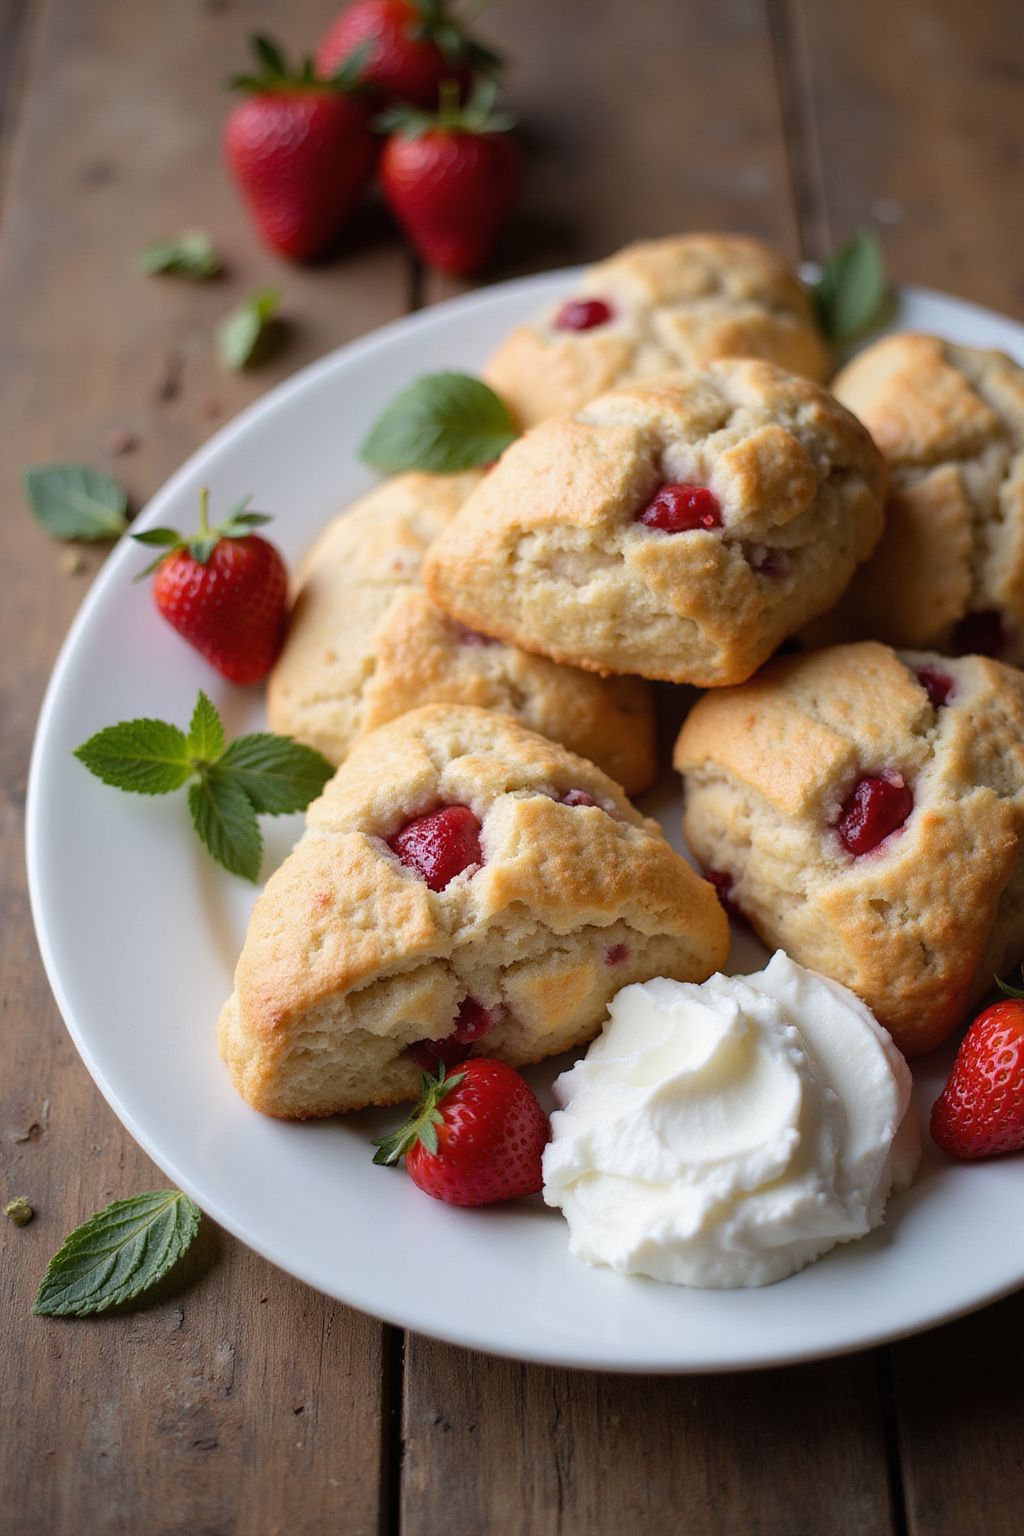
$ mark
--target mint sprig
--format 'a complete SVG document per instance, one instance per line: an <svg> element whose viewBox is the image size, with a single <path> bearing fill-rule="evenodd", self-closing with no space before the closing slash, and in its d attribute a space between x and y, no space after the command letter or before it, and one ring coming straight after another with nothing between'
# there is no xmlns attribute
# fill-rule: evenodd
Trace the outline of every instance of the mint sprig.
<svg viewBox="0 0 1024 1536"><path fill-rule="evenodd" d="M218 275L222 269L221 261L208 234L202 231L191 230L174 237L152 243L139 253L136 264L145 275L177 275L200 283Z"/></svg>
<svg viewBox="0 0 1024 1536"><path fill-rule="evenodd" d="M187 734L174 725L152 717L130 720L102 729L73 752L87 769L106 784L135 794L166 794L190 784L188 799L193 827L213 858L230 872L257 882L264 848L256 814L280 815L302 810L319 794L334 771L333 766L317 751L288 737L267 733L250 733L227 745L220 716L207 695L200 690Z"/></svg>
<svg viewBox="0 0 1024 1536"><path fill-rule="evenodd" d="M72 463L56 463L29 469L24 476L24 486L31 510L38 522L54 536L63 540L97 541L117 538L126 529L128 500L125 490L111 476L84 465Z"/></svg>
<svg viewBox="0 0 1024 1536"><path fill-rule="evenodd" d="M70 1234L48 1264L32 1309L35 1315L83 1317L135 1299L166 1274L190 1246L199 1228L200 1210L187 1196L176 1190L159 1190L112 1203Z"/></svg>
<svg viewBox="0 0 1024 1536"><path fill-rule="evenodd" d="M217 339L220 358L224 366L233 370L242 370L258 356L278 309L282 291L277 288L263 290L247 298L238 308L226 316L217 329Z"/></svg>
<svg viewBox="0 0 1024 1536"><path fill-rule="evenodd" d="M475 377L455 372L441 372L424 376L402 391L380 416L360 448L362 460L387 473L419 470L435 473L450 473L492 463L519 434L507 407L489 386Z"/></svg>
<svg viewBox="0 0 1024 1536"><path fill-rule="evenodd" d="M882 250L876 235L870 231L861 231L838 249L825 261L819 278L812 291L819 322L827 338L835 344L844 344L856 340L882 319L890 296Z"/></svg>

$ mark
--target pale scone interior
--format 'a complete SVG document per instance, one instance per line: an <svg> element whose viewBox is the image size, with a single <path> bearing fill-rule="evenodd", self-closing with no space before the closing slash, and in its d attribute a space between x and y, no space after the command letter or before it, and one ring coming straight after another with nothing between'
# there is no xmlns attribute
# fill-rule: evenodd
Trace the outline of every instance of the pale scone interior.
<svg viewBox="0 0 1024 1536"><path fill-rule="evenodd" d="M704 697L683 726L674 757L685 783L685 833L693 852L765 941L850 987L873 1009L907 1055L930 1049L960 1022L969 1003L990 988L993 976L1024 956L1024 872L1019 849L1024 828L1024 674L982 657L947 659L931 653L898 653L867 641L776 662L749 685ZM909 790L912 805L906 820L871 851L852 855L836 832L841 816L864 778L896 775Z"/></svg>
<svg viewBox="0 0 1024 1536"><path fill-rule="evenodd" d="M537 1060L591 1038L602 1022L608 1000L623 984L660 975L701 980L725 963L729 929L713 891L668 845L657 825L635 810L615 783L591 764L500 715L466 707L434 705L401 717L360 742L307 815L307 831L257 901L235 979L235 992L220 1017L220 1047L239 1091L256 1109L296 1119L415 1096L422 1071L407 1047L449 1035L466 1002L487 1011L489 1026L472 1050L517 1064ZM470 865L437 892L399 860L389 843L411 820L450 806L466 807L478 821L482 863Z"/></svg>
<svg viewBox="0 0 1024 1536"><path fill-rule="evenodd" d="M338 765L359 738L383 723L427 702L461 703L502 711L597 762L632 794L649 785L655 773L653 713L647 685L637 678L602 680L468 629L439 610L422 589L421 572L425 552L483 477L480 471L454 475L405 474L389 480L333 520L304 560L284 648L269 680L268 709L271 728L312 745Z"/></svg>

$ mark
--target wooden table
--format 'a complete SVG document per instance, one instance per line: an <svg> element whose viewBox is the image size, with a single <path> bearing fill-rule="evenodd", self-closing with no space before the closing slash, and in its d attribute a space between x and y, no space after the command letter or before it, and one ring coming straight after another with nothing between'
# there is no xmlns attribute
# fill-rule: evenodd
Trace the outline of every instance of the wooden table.
<svg viewBox="0 0 1024 1536"><path fill-rule="evenodd" d="M125 1319L58 1322L28 1316L38 1275L65 1232L102 1203L164 1182L100 1099L64 1031L35 951L23 877L22 812L34 718L58 644L104 552L88 551L80 568L29 519L18 484L23 466L64 457L116 471L139 505L213 428L294 368L380 323L449 294L453 286L419 270L379 213L364 217L340 260L316 270L288 269L255 246L219 164L222 84L256 25L310 44L332 14L332 0L0 0L0 327L2 538L0 794L0 1194L28 1194L39 1214L25 1230L1 1222L0 1527L5 1536L369 1533L746 1533L1019 1533L1024 1417L1024 1296L912 1341L833 1362L751 1375L649 1381L525 1367L410 1337L316 1295L206 1224L182 1283ZM715 227L749 230L813 258L864 224L879 230L895 278L932 284L1019 315L1024 311L1022 156L1024 13L1016 0L497 0L484 28L512 57L511 93L532 155L525 208L495 277L601 255L636 235ZM271 281L283 284L292 339L275 364L239 377L219 371L210 330L239 296ZM133 254L152 237L191 225L211 229L231 264L225 280L201 287L138 278ZM134 452L115 455L122 432L138 437Z"/></svg>

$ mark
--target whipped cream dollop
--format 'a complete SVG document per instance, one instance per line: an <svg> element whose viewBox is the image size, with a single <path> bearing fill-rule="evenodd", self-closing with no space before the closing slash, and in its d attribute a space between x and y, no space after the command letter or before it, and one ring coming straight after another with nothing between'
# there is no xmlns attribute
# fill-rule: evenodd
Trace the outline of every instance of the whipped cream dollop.
<svg viewBox="0 0 1024 1536"><path fill-rule="evenodd" d="M556 1080L551 1142L544 1153L544 1200L562 1209L570 1228L570 1252L587 1262L694 1287L760 1286L790 1275L837 1244L861 1237L881 1223L889 1193L910 1184L920 1155L919 1131L910 1104L911 1077L902 1055L865 1005L847 988L799 965L780 950L763 971L744 977L714 976L700 986L659 979L624 987L609 1005L610 1019L583 1059Z"/></svg>

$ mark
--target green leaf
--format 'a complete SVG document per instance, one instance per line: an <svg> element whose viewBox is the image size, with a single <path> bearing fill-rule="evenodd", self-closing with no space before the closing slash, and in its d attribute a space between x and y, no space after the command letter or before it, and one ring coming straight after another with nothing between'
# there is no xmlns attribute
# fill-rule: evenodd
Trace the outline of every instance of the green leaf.
<svg viewBox="0 0 1024 1536"><path fill-rule="evenodd" d="M185 277L195 281L205 281L217 275L223 267L209 236L203 231L193 230L149 245L137 257L139 269L147 275L171 274Z"/></svg>
<svg viewBox="0 0 1024 1536"><path fill-rule="evenodd" d="M201 1212L189 1198L177 1190L161 1190L143 1194L111 1204L69 1235L48 1265L32 1309L36 1315L85 1317L135 1298L164 1276L188 1249L198 1230Z"/></svg>
<svg viewBox="0 0 1024 1536"><path fill-rule="evenodd" d="M157 528L130 534L130 536L134 541L146 546L163 546L172 547L182 542L179 534L174 530L167 528Z"/></svg>
<svg viewBox="0 0 1024 1536"><path fill-rule="evenodd" d="M245 367L252 360L269 322L276 313L281 298L281 289L266 289L252 296L222 321L217 332L220 357L226 367L237 370Z"/></svg>
<svg viewBox="0 0 1024 1536"><path fill-rule="evenodd" d="M390 474L415 469L445 474L492 462L519 434L506 407L493 390L479 379L453 371L424 376L400 393L375 424L360 449L362 459Z"/></svg>
<svg viewBox="0 0 1024 1536"><path fill-rule="evenodd" d="M865 333L883 315L889 295L882 250L877 237L871 231L862 231L833 253L824 264L813 293L819 319L827 338L837 344L848 343Z"/></svg>
<svg viewBox="0 0 1024 1536"><path fill-rule="evenodd" d="M254 34L251 39L251 45L257 58L269 76L286 77L288 72L285 58L278 44L266 34Z"/></svg>
<svg viewBox="0 0 1024 1536"><path fill-rule="evenodd" d="M206 694L200 690L191 721L188 739L188 748L192 756L208 763L216 762L223 755L225 744L224 729L217 710Z"/></svg>
<svg viewBox="0 0 1024 1536"><path fill-rule="evenodd" d="M202 772L199 780L189 788L189 806L196 832L207 847L213 858L231 872L254 882L258 880L262 855L262 839L253 806L239 782L222 773L218 764Z"/></svg>
<svg viewBox="0 0 1024 1536"><path fill-rule="evenodd" d="M193 773L188 743L183 732L175 726L157 719L143 718L119 723L101 730L74 751L74 755L96 776L109 785L131 792L145 794L164 794L180 788Z"/></svg>
<svg viewBox="0 0 1024 1536"><path fill-rule="evenodd" d="M117 538L126 528L127 496L123 488L110 476L81 464L59 463L30 469L24 475L24 486L33 514L49 532L60 539L92 541Z"/></svg>
<svg viewBox="0 0 1024 1536"><path fill-rule="evenodd" d="M217 765L220 776L228 775L240 786L257 812L274 815L304 810L334 774L334 766L317 751L290 738L266 733L256 733L240 737L231 743Z"/></svg>

